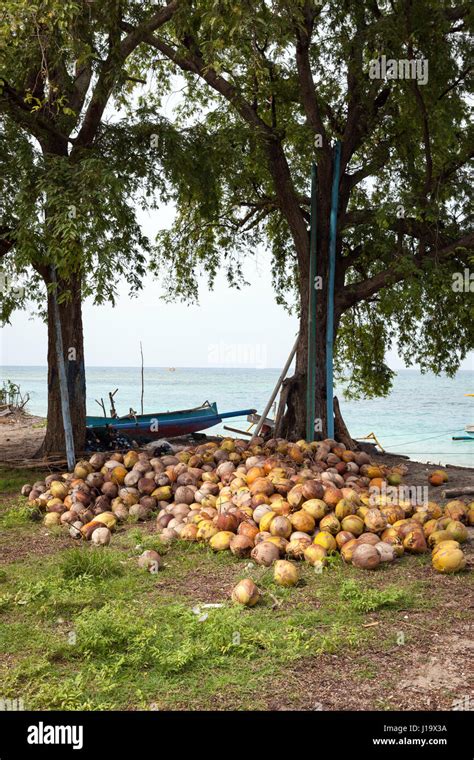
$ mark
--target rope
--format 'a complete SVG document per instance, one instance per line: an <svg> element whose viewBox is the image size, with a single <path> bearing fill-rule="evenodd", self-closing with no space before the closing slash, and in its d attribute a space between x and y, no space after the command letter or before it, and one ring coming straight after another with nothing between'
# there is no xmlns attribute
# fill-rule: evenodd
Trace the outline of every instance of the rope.
<svg viewBox="0 0 474 760"><path fill-rule="evenodd" d="M458 428L456 429L446 430L442 433L439 435L445 435L443 434L449 433L464 432L464 430ZM390 434L389 440L392 438L396 437L405 436L405 433L392 433L394 434ZM427 431L425 432L434 433L439 431Z"/></svg>
<svg viewBox="0 0 474 760"><path fill-rule="evenodd" d="M447 431L445 431L445 432L439 435L426 437L419 439L411 440L406 442L402 444L400 443L391 445L392 449L394 447L398 447L407 445L428 440L438 439L444 437L445 437ZM450 431L453 432L457 432L455 431Z"/></svg>

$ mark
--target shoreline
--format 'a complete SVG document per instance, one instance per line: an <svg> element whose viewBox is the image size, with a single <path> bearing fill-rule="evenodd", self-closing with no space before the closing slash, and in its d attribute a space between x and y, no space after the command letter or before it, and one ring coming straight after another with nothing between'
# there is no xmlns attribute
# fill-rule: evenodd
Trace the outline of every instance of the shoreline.
<svg viewBox="0 0 474 760"><path fill-rule="evenodd" d="M474 467L473 441L453 441L452 437L464 435L465 426L474 422L474 398L466 398L463 394L474 391L474 371L464 370L452 379L422 375L414 368L398 372L388 397L369 399L356 399L346 398L341 387L336 388L344 421L354 438L360 440L374 432L385 450L391 453L409 456L412 460L442 465L446 463L464 467ZM144 408L152 412L175 410L199 406L205 399L216 401L221 412L252 407L260 410L264 408L279 373L276 369L256 370L219 368L178 368L173 372L145 367L145 384ZM101 413L95 401L106 397L109 390L120 388L115 400L118 414L126 414L131 407L137 410L137 394L140 383L139 370L131 368L107 368L91 366L87 371L87 388L86 401L88 413L94 415ZM45 417L47 413L46 380L46 367L37 367L33 369L4 370L4 376L10 376L31 396L26 410L36 417ZM209 432L225 436L224 422ZM234 427L246 429L249 423L243 416Z"/></svg>
<svg viewBox="0 0 474 760"><path fill-rule="evenodd" d="M31 463L32 470L34 466L32 461L44 438L46 423L46 418L34 415L23 413L0 418L0 467L14 469L18 467L27 469L26 462ZM449 471L449 481L448 488L460 488L474 485L474 467L468 467L449 463L429 462L421 462L400 453L387 452L383 453L374 448L369 454L373 460L392 466L404 464L407 468L406 482L416 486L429 486L429 498L435 500L440 499L442 488L428 485L428 473L441 466ZM38 458L38 467L45 469L55 469L54 461L47 465Z"/></svg>

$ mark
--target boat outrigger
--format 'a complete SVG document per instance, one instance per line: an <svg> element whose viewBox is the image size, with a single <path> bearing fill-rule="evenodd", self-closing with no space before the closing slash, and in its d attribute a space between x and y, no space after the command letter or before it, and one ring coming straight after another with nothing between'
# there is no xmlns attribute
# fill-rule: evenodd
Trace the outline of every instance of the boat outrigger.
<svg viewBox="0 0 474 760"><path fill-rule="evenodd" d="M467 441L471 440L474 441L474 425L466 425L465 430L466 435L462 436L453 436L451 440L458 441ZM465 394L465 396L470 397L474 397L474 394L470 393Z"/></svg>
<svg viewBox="0 0 474 760"><path fill-rule="evenodd" d="M255 413L256 409L246 409L220 413L215 402L210 403L206 401L200 406L192 409L144 414L136 414L132 412L124 416L86 416L86 426L88 431L98 433L108 432L119 433L133 439L145 442L165 437L175 437L202 431L221 423L223 419L244 416Z"/></svg>

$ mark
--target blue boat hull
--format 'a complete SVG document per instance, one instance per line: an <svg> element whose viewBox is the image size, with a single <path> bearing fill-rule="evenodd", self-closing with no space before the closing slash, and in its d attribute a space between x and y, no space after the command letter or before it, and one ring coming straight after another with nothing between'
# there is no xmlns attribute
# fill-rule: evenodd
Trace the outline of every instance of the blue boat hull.
<svg viewBox="0 0 474 760"><path fill-rule="evenodd" d="M122 434L134 440L145 442L165 437L169 438L203 431L218 424L225 418L242 416L254 413L255 409L248 409L231 412L219 413L215 402L194 409L152 414L122 417L123 418L86 417L87 431L101 433L108 431Z"/></svg>

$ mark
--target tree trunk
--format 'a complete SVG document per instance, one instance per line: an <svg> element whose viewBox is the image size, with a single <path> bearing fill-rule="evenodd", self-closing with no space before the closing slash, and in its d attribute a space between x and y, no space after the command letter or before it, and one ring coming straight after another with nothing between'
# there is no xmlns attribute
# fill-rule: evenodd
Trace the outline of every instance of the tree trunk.
<svg viewBox="0 0 474 760"><path fill-rule="evenodd" d="M308 343L308 286L306 285L301 296L301 307L299 333L299 339L296 356L295 374L285 381L286 403L286 410L279 433L282 437L292 440L304 439L306 435L306 395ZM327 422L326 399L326 319L327 294L324 289L318 292L317 299L316 363L316 397L315 401L316 433L316 440L326 437Z"/></svg>
<svg viewBox="0 0 474 760"><path fill-rule="evenodd" d="M86 392L82 321L81 279L79 274L74 274L66 281L58 279L57 294L61 324L71 418L76 454L84 448L85 440ZM52 297L49 292L47 305L48 323L48 406L46 435L38 455L65 453L65 444L57 359L54 314ZM60 300L67 293L65 300ZM44 280L49 284L49 278Z"/></svg>
<svg viewBox="0 0 474 760"><path fill-rule="evenodd" d="M280 418L274 434L292 440L306 439L306 398L308 339L309 259L309 234L306 249L298 251L300 308L299 339L296 355L295 374L284 382L283 389L286 411ZM316 372L315 409L316 425L315 440L321 440L327 436L326 377L326 337L328 290L330 197L326 186L320 184L320 191L318 200L317 247L317 276L321 278L322 287L317 290L316 307ZM335 437L349 448L355 448L337 404L335 419ZM336 337L341 314L337 307L337 297L334 319L334 341ZM336 294L344 275L336 270ZM342 243L338 238L336 248L338 254Z"/></svg>

